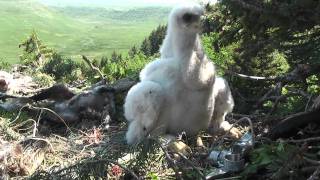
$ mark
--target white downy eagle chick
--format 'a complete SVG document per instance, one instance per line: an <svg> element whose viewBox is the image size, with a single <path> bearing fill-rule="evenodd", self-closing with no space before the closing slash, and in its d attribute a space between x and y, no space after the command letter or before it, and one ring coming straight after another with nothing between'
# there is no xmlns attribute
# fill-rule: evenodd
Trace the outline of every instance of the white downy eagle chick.
<svg viewBox="0 0 320 180"><path fill-rule="evenodd" d="M139 142L145 137L155 132L159 133L175 134L183 132L183 131L192 136L197 134L201 130L209 129L214 132L220 128L226 129L230 127L230 124L224 120L226 114L232 111L234 105L232 96L228 85L224 79L216 77L214 65L206 56L201 46L200 38L198 34L201 28L200 18L204 12L203 8L199 5L195 4L184 4L173 9L170 13L166 37L160 49L161 57L146 65L140 74L140 82L131 88L128 93L124 105L125 117L130 122L126 137L128 144L133 144Z"/></svg>

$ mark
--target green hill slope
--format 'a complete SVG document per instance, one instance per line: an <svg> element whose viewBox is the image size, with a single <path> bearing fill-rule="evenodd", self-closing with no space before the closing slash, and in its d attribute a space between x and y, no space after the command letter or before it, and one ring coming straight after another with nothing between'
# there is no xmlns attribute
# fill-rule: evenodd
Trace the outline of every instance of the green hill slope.
<svg viewBox="0 0 320 180"><path fill-rule="evenodd" d="M68 56L79 57L80 54L85 54L89 56L98 58L109 53L114 50L125 52L134 44L140 43L145 36L160 23L164 23L168 9L164 8L142 8L125 11L108 10L100 8L66 7L62 8L54 7L47 7L33 0L0 0L0 58L6 61L14 63L18 61L18 56L21 51L17 45L28 36L32 30L36 30L45 44L56 49L64 54Z"/></svg>

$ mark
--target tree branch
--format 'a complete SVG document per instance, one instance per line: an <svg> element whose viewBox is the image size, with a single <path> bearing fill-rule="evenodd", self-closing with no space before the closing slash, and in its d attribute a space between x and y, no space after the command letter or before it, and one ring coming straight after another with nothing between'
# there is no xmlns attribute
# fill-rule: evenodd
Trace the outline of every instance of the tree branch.
<svg viewBox="0 0 320 180"><path fill-rule="evenodd" d="M297 129L303 127L312 122L316 122L319 120L320 110L320 109L318 109L313 111L307 112L301 112L290 116L280 122L273 128L269 134L269 137L271 137L271 139L276 139L282 137L288 137L299 130Z"/></svg>
<svg viewBox="0 0 320 180"><path fill-rule="evenodd" d="M90 68L98 73L101 79L101 80L105 79L103 74L99 68L93 65L93 64L90 59L89 59L84 55L82 55L82 59L90 66Z"/></svg>

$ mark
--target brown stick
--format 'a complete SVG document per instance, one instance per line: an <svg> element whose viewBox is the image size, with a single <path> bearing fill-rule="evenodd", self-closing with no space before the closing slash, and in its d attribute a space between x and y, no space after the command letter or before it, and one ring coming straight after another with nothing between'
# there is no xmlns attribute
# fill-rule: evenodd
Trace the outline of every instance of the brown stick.
<svg viewBox="0 0 320 180"><path fill-rule="evenodd" d="M320 109L318 109L313 111L307 112L301 112L290 116L283 120L274 127L269 134L269 137L272 139L276 139L282 137L290 137L292 134L297 132L299 127L300 128L301 128L312 122L319 122L320 113Z"/></svg>
<svg viewBox="0 0 320 180"><path fill-rule="evenodd" d="M186 158L184 154L183 156L183 154L178 152L177 154L188 164L195 170L196 170L196 171L201 177L201 179L205 180L206 178L203 173L199 170L199 168L194 165L193 162L191 162L187 157Z"/></svg>
<svg viewBox="0 0 320 180"><path fill-rule="evenodd" d="M316 141L320 141L320 137L313 137L304 139L292 140L287 140L283 142L288 142L291 143L289 142L294 143L306 143Z"/></svg>
<svg viewBox="0 0 320 180"><path fill-rule="evenodd" d="M98 67L94 66L90 59L89 59L84 55L82 55L82 59L90 66L90 68L98 73L102 81L104 78L104 76L100 69Z"/></svg>
<svg viewBox="0 0 320 180"><path fill-rule="evenodd" d="M167 150L168 149L162 146L164 145L160 144L159 143L160 147L164 153L169 166L172 168L175 173L176 179L180 180L184 179L181 176L181 175L174 159L171 158Z"/></svg>

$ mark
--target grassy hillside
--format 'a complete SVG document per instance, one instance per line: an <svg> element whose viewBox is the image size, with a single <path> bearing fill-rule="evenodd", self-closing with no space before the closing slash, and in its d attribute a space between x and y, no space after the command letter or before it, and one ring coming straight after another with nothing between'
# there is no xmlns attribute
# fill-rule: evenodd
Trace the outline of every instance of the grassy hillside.
<svg viewBox="0 0 320 180"><path fill-rule="evenodd" d="M23 1L19 0L0 0L0 59L14 63L18 61L18 56L22 50L18 49L18 44L23 40L35 29L44 43L68 56L78 57L81 53L89 56L98 58L103 55L107 55L114 50L124 52L134 44L140 43L143 39L153 29L159 24L164 23L168 12L168 8L157 8L155 7L134 9L125 11L118 11L109 9L76 7L48 7L37 2L38 1L26 0Z"/></svg>
<svg viewBox="0 0 320 180"><path fill-rule="evenodd" d="M178 3L189 1L198 1L196 0L165 0L167 1L161 0L89 0L91 1L85 0L38 0L43 3L56 6L62 6L60 7L67 6L82 6L89 7L87 6L96 7L107 7L120 8L145 7L146 5L150 6L165 7L163 6L169 7L174 5Z"/></svg>

